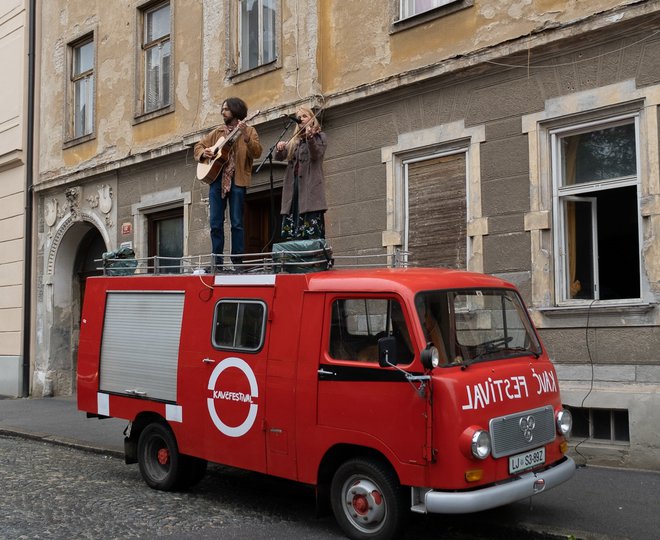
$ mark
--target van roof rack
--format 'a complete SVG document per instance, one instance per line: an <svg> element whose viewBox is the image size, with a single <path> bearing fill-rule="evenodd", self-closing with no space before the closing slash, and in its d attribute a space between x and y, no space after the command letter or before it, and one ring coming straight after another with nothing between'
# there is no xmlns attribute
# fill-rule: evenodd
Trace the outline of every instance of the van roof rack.
<svg viewBox="0 0 660 540"><path fill-rule="evenodd" d="M107 276L154 275L188 275L248 273L252 274L295 273L303 273L323 271L333 268L362 268L409 267L409 253L398 249L391 253L359 253L347 255L334 255L330 247L320 249L306 250L295 250L279 249L278 251L219 256L212 254L178 257L169 257L157 256L136 258L131 250L120 252L120 250L104 253L102 259L96 259L96 270Z"/></svg>

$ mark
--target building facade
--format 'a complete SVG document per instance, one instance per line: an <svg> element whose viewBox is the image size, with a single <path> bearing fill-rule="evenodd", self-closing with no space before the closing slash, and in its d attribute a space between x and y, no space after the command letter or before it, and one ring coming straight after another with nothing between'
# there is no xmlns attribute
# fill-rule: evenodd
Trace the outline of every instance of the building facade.
<svg viewBox="0 0 660 540"><path fill-rule="evenodd" d="M660 1L405 0L369 1L223 0L124 1L105 11L103 2L54 0L41 3L42 41L39 174L36 183L36 347L30 388L35 396L75 392L77 336L85 278L95 272L94 259L125 244L140 257L193 255L209 252L208 188L196 179L192 145L221 121L220 106L225 97L240 95L258 115L254 119L266 155L285 129L283 117L302 105L315 107L330 141L325 163L328 204L326 232L335 254L378 254L406 248L418 264L452 266L498 275L518 284L556 366L566 404L574 409L580 454L606 464L660 469L660 359L660 240L659 114L660 94ZM247 250L257 252L268 246L272 228L271 203L277 208L284 164L256 165L246 202Z"/></svg>
<svg viewBox="0 0 660 540"><path fill-rule="evenodd" d="M28 88L28 15L27 2L22 0L8 0L0 5L0 63L3 67L3 82L0 86L0 394L14 397L22 395L23 388L24 334L25 321L24 288L26 256L26 177L28 170L27 143L28 124L27 120Z"/></svg>

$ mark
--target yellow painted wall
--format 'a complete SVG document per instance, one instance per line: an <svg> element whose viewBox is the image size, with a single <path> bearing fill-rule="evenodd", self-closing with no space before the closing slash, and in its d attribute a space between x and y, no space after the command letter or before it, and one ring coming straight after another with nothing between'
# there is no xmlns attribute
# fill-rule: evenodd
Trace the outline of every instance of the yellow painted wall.
<svg viewBox="0 0 660 540"><path fill-rule="evenodd" d="M366 0L359 2L347 2L343 0L323 0L320 4L321 35L319 57L320 76L325 94L342 92L348 89L442 62L455 57L527 36L544 28L550 28L576 21L595 13L630 4L630 0L593 0L588 2L572 0L474 0L474 5L447 15L398 31L395 21L398 16L398 1Z"/></svg>
<svg viewBox="0 0 660 540"><path fill-rule="evenodd" d="M74 2L63 0L52 0L42 4L42 44L44 55L41 74L41 116L44 122L40 140L40 170L45 177L61 174L70 168L82 167L91 160L110 161L135 153L161 146L194 126L196 111L199 105L199 80L201 3L195 0L178 0L172 3L175 22L172 34L175 113L141 124L135 124L137 74L138 7L145 2L108 2L101 0ZM64 148L67 117L66 102L69 97L66 92L70 72L68 47L74 40L94 31L96 60L95 69L95 138L90 141Z"/></svg>
<svg viewBox="0 0 660 540"><path fill-rule="evenodd" d="M236 95L244 99L252 110L268 111L278 107L287 108L286 104L309 99L316 83L316 4L291 0L281 0L281 38L278 60L274 68L254 76L247 75L231 79L231 57L228 48L235 45L226 37L233 27L230 21L231 3L194 0L173 0L171 4L174 23L172 42L174 111L168 114L141 122L135 120L137 84L138 10L145 2L135 0L109 3L105 0L72 1L68 0L50 0L43 3L42 38L44 60L41 70L41 114L44 123L40 143L40 182L66 177L67 173L114 162L180 141L185 137L213 128L221 121L220 106L225 98ZM96 84L95 137L91 140L65 148L67 81L70 75L68 49L71 43L92 31L95 32L96 60ZM254 122L268 120L267 114Z"/></svg>
<svg viewBox="0 0 660 540"><path fill-rule="evenodd" d="M136 122L138 12L143 0L128 0L124 2L51 0L42 3L42 42L44 59L41 70L41 95L40 182L56 179L66 180L68 174L109 164L190 138L214 127L221 121L220 106L224 98L237 94L247 102L250 109L263 111L254 123L269 121L283 112L292 112L298 103L316 103L337 94L359 97L359 89L377 89L374 83L408 73L408 82L424 76L424 69L466 54L531 35L543 35L540 29L571 23L597 12L628 4L633 0L474 0L474 5L450 14L402 29L396 23L399 0L320 0L314 1L280 0L278 58L272 66L231 77L235 29L232 20L235 1L173 0L173 112L158 118ZM96 43L96 131L94 139L65 149L65 135L69 43L94 30Z"/></svg>

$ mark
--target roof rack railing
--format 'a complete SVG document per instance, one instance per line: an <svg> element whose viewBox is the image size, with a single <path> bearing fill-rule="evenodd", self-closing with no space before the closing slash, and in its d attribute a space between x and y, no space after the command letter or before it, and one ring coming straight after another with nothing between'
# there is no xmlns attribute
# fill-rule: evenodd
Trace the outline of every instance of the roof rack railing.
<svg viewBox="0 0 660 540"><path fill-rule="evenodd" d="M252 253L237 255L220 255L208 254L178 257L169 257L157 256L138 258L109 258L95 259L96 270L107 276L154 275L170 275L174 274L189 275L240 273L301 273L326 270L332 268L387 267L407 267L409 263L409 253L398 249L392 253L374 253L368 254L334 255L327 250L318 249L306 251L287 251Z"/></svg>
<svg viewBox="0 0 660 540"><path fill-rule="evenodd" d="M335 261L334 267L338 268L369 267L407 267L409 263L408 259L409 253L405 251L397 249L394 253L390 253L347 255L337 255L334 257Z"/></svg>

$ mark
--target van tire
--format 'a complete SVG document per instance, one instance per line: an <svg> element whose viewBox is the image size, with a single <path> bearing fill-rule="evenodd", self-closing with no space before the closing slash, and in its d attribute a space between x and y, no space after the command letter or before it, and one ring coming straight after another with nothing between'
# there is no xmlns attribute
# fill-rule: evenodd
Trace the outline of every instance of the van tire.
<svg viewBox="0 0 660 540"><path fill-rule="evenodd" d="M387 540L398 538L409 514L402 489L394 472L384 461L370 458L354 458L343 463L334 474L331 485L331 504L335 518L346 535L355 540Z"/></svg>
<svg viewBox="0 0 660 540"><path fill-rule="evenodd" d="M176 490L180 485L183 469L182 457L179 453L175 437L170 428L164 424L155 422L148 425L142 430L139 437L137 454L140 472L144 480L150 487L158 490L169 491Z"/></svg>

